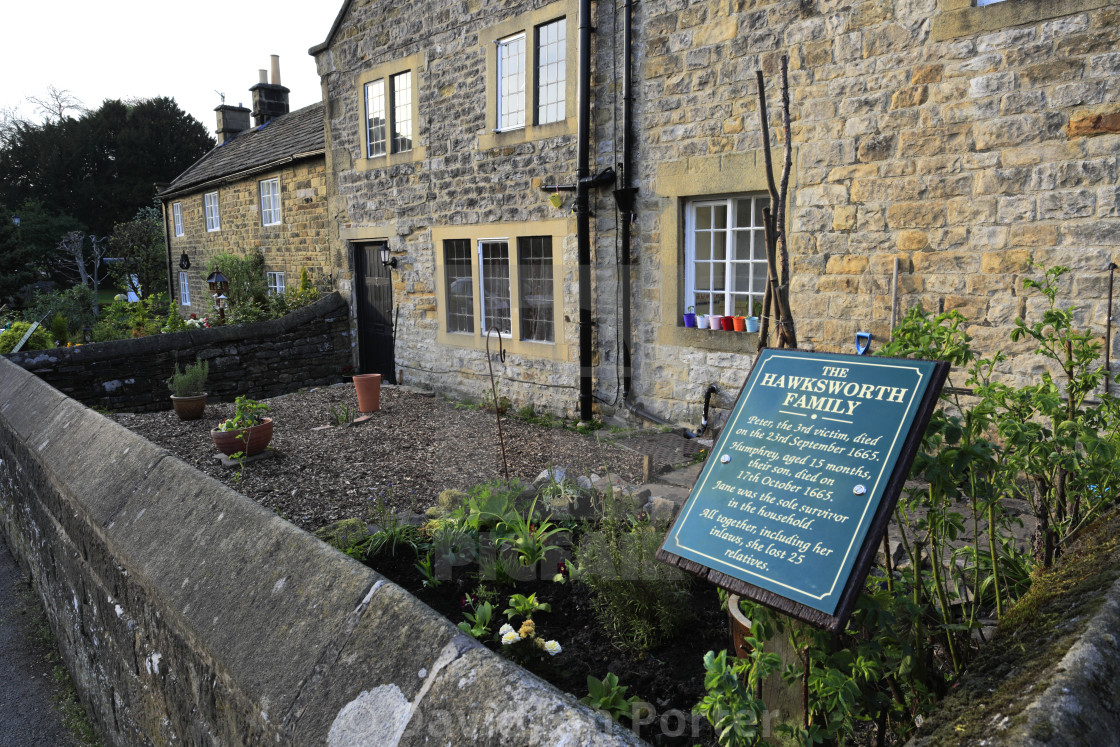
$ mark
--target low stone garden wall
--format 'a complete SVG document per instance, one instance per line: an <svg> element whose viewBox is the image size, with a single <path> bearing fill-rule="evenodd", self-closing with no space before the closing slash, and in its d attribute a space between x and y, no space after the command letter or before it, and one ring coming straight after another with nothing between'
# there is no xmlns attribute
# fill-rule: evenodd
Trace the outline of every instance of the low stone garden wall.
<svg viewBox="0 0 1120 747"><path fill-rule="evenodd" d="M279 319L248 324L194 330L63 348L21 352L7 356L12 362L33 373L63 393L87 405L115 411L152 411L172 408L166 381L176 367L194 362L196 357L210 362L210 372L207 386L210 401L226 401L243 394L257 399L280 395L303 387L337 382L352 359L349 313L346 302L336 292Z"/></svg>
<svg viewBox="0 0 1120 747"><path fill-rule="evenodd" d="M633 734L482 646L396 585L136 435L65 396L9 361L0 360L0 531L41 598L64 659L106 744L345 745L557 745L640 744Z"/></svg>

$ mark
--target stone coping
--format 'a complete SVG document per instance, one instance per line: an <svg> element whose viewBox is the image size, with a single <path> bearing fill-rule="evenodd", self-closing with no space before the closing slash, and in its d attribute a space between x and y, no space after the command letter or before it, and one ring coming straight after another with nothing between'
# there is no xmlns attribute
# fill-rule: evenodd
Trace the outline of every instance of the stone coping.
<svg viewBox="0 0 1120 747"><path fill-rule="evenodd" d="M350 744L517 744L550 745L642 744L633 734L484 647L396 585L126 429L71 400L10 361L0 360L0 526L14 554L33 578L66 661L100 731L110 743Z"/></svg>

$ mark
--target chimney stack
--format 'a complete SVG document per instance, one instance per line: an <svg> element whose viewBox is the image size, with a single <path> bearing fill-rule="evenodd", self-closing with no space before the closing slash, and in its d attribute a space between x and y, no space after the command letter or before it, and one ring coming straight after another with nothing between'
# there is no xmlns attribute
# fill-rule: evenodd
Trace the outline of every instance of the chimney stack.
<svg viewBox="0 0 1120 747"><path fill-rule="evenodd" d="M271 55L271 65L272 83L267 82L267 71L259 70L259 83L250 88L253 98L253 108L252 113L255 126L259 126L273 119L289 113L289 89L280 85L279 55Z"/></svg>
<svg viewBox="0 0 1120 747"><path fill-rule="evenodd" d="M217 114L217 133L220 144L224 144L240 133L250 128L250 110L240 105L235 106L222 104L214 109Z"/></svg>

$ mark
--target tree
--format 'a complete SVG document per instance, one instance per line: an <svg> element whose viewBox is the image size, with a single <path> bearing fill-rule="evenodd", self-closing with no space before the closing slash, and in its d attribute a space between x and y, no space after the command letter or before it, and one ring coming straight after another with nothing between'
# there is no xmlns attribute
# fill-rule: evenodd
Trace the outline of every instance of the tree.
<svg viewBox="0 0 1120 747"><path fill-rule="evenodd" d="M109 252L109 237L88 236L80 231L72 231L64 236L59 244L55 267L74 284L89 286L93 291L92 310L96 316L98 312L97 292L107 273L104 261ZM86 246L88 242L89 248L87 252Z"/></svg>
<svg viewBox="0 0 1120 747"><path fill-rule="evenodd" d="M40 97L28 97L28 101L34 104L47 121L60 121L66 118L68 111L74 111L80 113L85 111L84 104L67 90L58 88L50 84L46 93Z"/></svg>
<svg viewBox="0 0 1120 747"><path fill-rule="evenodd" d="M139 206L150 204L156 183L170 181L213 147L214 142L202 124L180 109L173 99L163 97L129 102L108 99L96 110L83 113L78 119L68 116L38 124L20 120L10 123L0 146L0 202L14 206L30 199L38 200L50 213L73 216L85 229L98 236L110 234L116 224L130 220Z"/></svg>
<svg viewBox="0 0 1120 747"><path fill-rule="evenodd" d="M21 229L13 224L14 213L0 205L0 303L6 302L11 298L24 286L35 281L39 277L34 265L36 253L35 248L21 241Z"/></svg>
<svg viewBox="0 0 1120 747"><path fill-rule="evenodd" d="M157 208L150 206L140 209L132 220L124 223L118 223L109 239L110 268L109 274L118 288L129 289L141 297L166 290L167 278L165 243L161 214Z"/></svg>

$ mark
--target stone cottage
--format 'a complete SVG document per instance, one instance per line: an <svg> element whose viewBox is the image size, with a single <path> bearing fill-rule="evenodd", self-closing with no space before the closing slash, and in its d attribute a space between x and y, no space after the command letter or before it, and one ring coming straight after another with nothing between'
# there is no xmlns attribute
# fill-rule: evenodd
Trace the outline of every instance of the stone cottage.
<svg viewBox="0 0 1120 747"><path fill-rule="evenodd" d="M802 347L854 353L856 331L873 333L872 349L888 336L890 319L914 305L965 313L980 351L1012 354L1002 373L1013 379L1040 370L1029 345L1008 341L1015 319L1039 313L1040 297L1022 287L1034 264L1069 266L1062 299L1079 306L1079 323L1104 336L1109 263L1120 260L1120 4L1115 0L904 0L854 0L841 6L820 0L748 0L682 3L592 3L588 0L393 3L386 0L347 0L324 42L312 49L324 84L331 252L341 290L352 298L361 348L383 352L363 364L412 383L479 396L488 388L486 349L504 348L502 392L514 402L572 415L633 409L679 424L698 424L705 392L714 384L719 408L733 400L755 349L756 335L685 328L681 313L750 314L761 299L764 271L759 214L767 202L755 70L765 72L773 123L778 123L778 59L789 55L793 159L788 213L793 308ZM774 125L769 145L780 156L782 131Z"/></svg>
<svg viewBox="0 0 1120 747"><path fill-rule="evenodd" d="M222 252L243 255L258 251L262 252L269 291L283 293L287 285L298 283L301 270L307 268L314 280L332 283L327 251L328 235L323 104L316 104L289 113L288 90L280 84L278 58L273 57L271 83L262 69L259 83L251 87L253 109L223 104L216 108L219 144L157 194L162 203L168 247L168 265L171 294L183 316L194 313L201 317L213 312L213 302L206 283L208 260Z"/></svg>
<svg viewBox="0 0 1120 747"><path fill-rule="evenodd" d="M222 144L163 192L172 264L185 254L193 265L170 279L181 303L201 296L206 258L216 252L262 249L273 289L306 266L350 298L360 369L475 398L489 390L487 348L504 351L502 394L516 403L579 417L629 410L676 424L698 425L708 391L718 409L731 403L755 350L757 336L685 327L682 312L749 315L758 310L765 271L759 215L767 203L755 70L764 71L776 125L778 59L789 56L793 156L788 223L793 272L792 303L802 347L852 352L857 331L873 333L873 350L907 307L962 311L980 351L1012 354L1001 374L1020 381L1042 369L1028 344L1008 341L1015 319L1039 314L1041 299L1021 284L1041 266L1068 265L1062 301L1079 306L1079 323L1104 337L1110 267L1118 255L1119 35L1117 0L919 0L892 3L858 0L842 8L806 0L640 5L567 0L452 3L436 0L407 8L382 0L348 0L314 54L323 80L324 104L289 114L279 78L253 86L255 130L242 107L218 107ZM780 157L782 131L775 125L767 145Z"/></svg>

